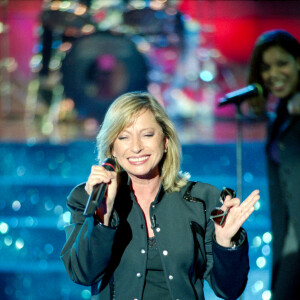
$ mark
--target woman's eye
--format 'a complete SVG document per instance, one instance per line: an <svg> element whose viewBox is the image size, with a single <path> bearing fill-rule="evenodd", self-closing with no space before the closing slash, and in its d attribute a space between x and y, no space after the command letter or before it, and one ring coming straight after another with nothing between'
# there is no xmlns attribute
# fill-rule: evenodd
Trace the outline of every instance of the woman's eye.
<svg viewBox="0 0 300 300"><path fill-rule="evenodd" d="M150 137L154 136L154 133L146 133L145 135L146 137Z"/></svg>
<svg viewBox="0 0 300 300"><path fill-rule="evenodd" d="M270 67L269 65L262 65L261 71L267 71L271 68Z"/></svg>
<svg viewBox="0 0 300 300"><path fill-rule="evenodd" d="M279 61L278 64L278 66L285 66L289 63L286 61Z"/></svg>
<svg viewBox="0 0 300 300"><path fill-rule="evenodd" d="M119 140L123 140L127 139L127 136L119 136L118 138Z"/></svg>

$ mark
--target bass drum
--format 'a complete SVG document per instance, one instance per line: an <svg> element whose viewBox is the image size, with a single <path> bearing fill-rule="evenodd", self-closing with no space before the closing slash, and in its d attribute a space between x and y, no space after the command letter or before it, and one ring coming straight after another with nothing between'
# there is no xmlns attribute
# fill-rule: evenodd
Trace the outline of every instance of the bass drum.
<svg viewBox="0 0 300 300"><path fill-rule="evenodd" d="M108 107L115 98L126 92L135 91L146 91L148 83L147 77L148 69L145 57L138 51L135 44L127 38L121 35L114 35L108 32L97 32L97 33L79 38L74 42L70 51L63 61L61 70L65 96L74 100L76 113L82 117L94 117L101 122Z"/></svg>

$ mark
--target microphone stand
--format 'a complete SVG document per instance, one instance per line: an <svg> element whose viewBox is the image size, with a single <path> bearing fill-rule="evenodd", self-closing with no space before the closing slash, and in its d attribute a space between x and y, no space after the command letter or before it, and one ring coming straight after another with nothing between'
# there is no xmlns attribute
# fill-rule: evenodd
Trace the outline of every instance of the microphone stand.
<svg viewBox="0 0 300 300"><path fill-rule="evenodd" d="M236 164L237 184L237 197L242 201L243 197L242 186L242 177L243 177L242 173L243 169L242 162L243 151L242 146L242 117L241 106L241 102L235 104L236 108L236 114L237 128L236 149ZM239 298L239 300L243 300L243 293Z"/></svg>
<svg viewBox="0 0 300 300"><path fill-rule="evenodd" d="M236 149L236 164L237 182L237 196L242 200L243 193L242 192L242 116L240 104L239 102L236 106L237 112L236 111L237 129Z"/></svg>
<svg viewBox="0 0 300 300"><path fill-rule="evenodd" d="M241 105L242 101L239 101L231 102L223 98L224 100L221 101L218 106L223 106L229 104L235 104L236 108L237 139L236 140L236 165L237 185L237 191L236 193L238 198L242 199L242 118Z"/></svg>
<svg viewBox="0 0 300 300"><path fill-rule="evenodd" d="M236 107L236 120L237 128L236 149L236 165L237 185L237 189L236 194L238 198L242 200L243 193L242 192L242 163L242 149L242 114L240 104L241 106L242 101L238 101L236 102L220 102L218 106L222 106L226 104L232 104L234 103ZM239 296L239 300L243 300L243 295Z"/></svg>
<svg viewBox="0 0 300 300"><path fill-rule="evenodd" d="M236 146L236 164L237 186L237 191L236 193L238 198L242 201L243 197L242 185L243 173L242 159L243 155L242 150L243 152L242 145L242 119L243 115L241 109L241 103L246 99L252 96L263 95L263 88L258 84L251 84L251 85L241 90L227 94L221 100L218 106L222 106L228 104L235 104L236 108L237 133ZM239 296L239 300L243 300L243 295ZM246 90L243 93L242 90Z"/></svg>

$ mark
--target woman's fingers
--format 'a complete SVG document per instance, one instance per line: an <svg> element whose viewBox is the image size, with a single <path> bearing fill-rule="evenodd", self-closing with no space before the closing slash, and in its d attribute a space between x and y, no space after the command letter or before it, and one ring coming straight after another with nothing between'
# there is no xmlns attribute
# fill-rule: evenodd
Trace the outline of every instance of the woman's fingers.
<svg viewBox="0 0 300 300"><path fill-rule="evenodd" d="M95 165L91 167L91 172L86 183L85 188L85 189L89 195L92 191L95 185L103 183L108 183L113 179L115 178L115 172L112 172L105 169L104 167Z"/></svg>
<svg viewBox="0 0 300 300"><path fill-rule="evenodd" d="M254 190L242 203L239 198L230 198L230 196L226 196L222 209L225 208L225 210L228 206L228 208L240 206L243 207L250 207L254 205L259 199L260 198L259 191L260 190Z"/></svg>
<svg viewBox="0 0 300 300"><path fill-rule="evenodd" d="M254 207L254 206L259 199L260 199L259 190L254 190L241 204L240 206L243 208L248 209L246 208Z"/></svg>
<svg viewBox="0 0 300 300"><path fill-rule="evenodd" d="M236 217L236 220L242 225L249 217L253 212L255 208L254 207L255 203L260 199L259 190L255 190L234 210L232 210L232 213L234 213Z"/></svg>

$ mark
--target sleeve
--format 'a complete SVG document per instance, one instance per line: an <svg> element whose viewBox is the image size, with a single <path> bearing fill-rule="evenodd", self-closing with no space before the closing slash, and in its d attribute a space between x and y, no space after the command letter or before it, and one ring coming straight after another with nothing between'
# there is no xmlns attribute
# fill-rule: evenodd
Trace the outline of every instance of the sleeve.
<svg viewBox="0 0 300 300"><path fill-rule="evenodd" d="M245 230L241 228L233 239L236 244L235 248L229 248L223 247L216 243L214 222L209 218L211 210L220 205L219 204L220 190L211 185L199 183L195 187L195 194L206 202L206 223L205 238L204 242L206 258L206 268L203 276L209 283L216 295L224 299L237 299L242 293L245 288L248 278L249 267L248 244L247 235Z"/></svg>
<svg viewBox="0 0 300 300"><path fill-rule="evenodd" d="M84 184L82 184L77 186L72 190L67 199L67 206L71 213L71 224L65 227L66 235L66 241L60 255L69 276L76 283L84 285L91 285L95 282L101 280L105 273L106 268L111 258L112 248L117 229L117 227L108 227L101 224L95 224L93 217L84 217L83 212L88 199L88 195L84 189ZM116 213L113 214L113 221L116 225L118 222Z"/></svg>
<svg viewBox="0 0 300 300"><path fill-rule="evenodd" d="M237 299L243 292L246 286L248 278L249 267L248 242L246 231L242 228L240 230L234 238L236 242L236 246L232 248L226 248L216 243L215 237L213 237L212 247L213 259L213 266L211 280L211 285L218 296L227 299Z"/></svg>

